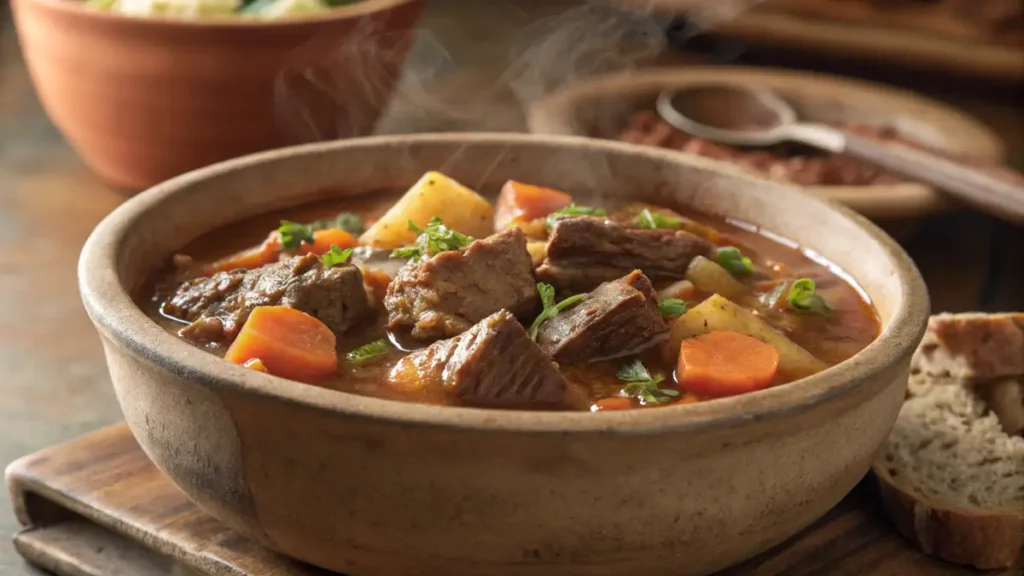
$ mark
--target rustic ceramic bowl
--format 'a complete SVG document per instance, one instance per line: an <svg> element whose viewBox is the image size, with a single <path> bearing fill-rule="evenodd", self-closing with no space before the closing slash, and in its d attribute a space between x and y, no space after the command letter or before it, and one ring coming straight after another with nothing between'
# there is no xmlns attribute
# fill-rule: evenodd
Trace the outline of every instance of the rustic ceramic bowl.
<svg viewBox="0 0 1024 576"><path fill-rule="evenodd" d="M809 72L756 68L701 66L700 67L651 69L632 73L593 77L568 84L532 106L527 115L531 132L549 134L573 134L615 139L631 113L638 109L653 109L655 99L663 89L714 83L739 83L774 90L789 101L802 119L818 122L854 122L879 126L893 126L902 136L947 153L997 163L1003 163L1005 152L1003 142L992 130L966 114L938 102L907 91L857 80ZM821 186L807 187L813 194L842 203L869 217L878 219L915 218L946 209L954 205L946 196L925 184L907 183L865 186Z"/></svg>
<svg viewBox="0 0 1024 576"><path fill-rule="evenodd" d="M91 9L78 0L12 0L14 17L24 57L45 110L86 163L110 184L134 191L199 167L245 154L295 143L369 134L390 95L411 42L422 0L369 0L306 17L275 21L252 21L239 18L182 19L133 17Z"/></svg>
<svg viewBox="0 0 1024 576"><path fill-rule="evenodd" d="M824 514L860 480L894 421L903 399L911 354L923 334L929 306L924 283L911 261L890 238L859 216L797 190L749 178L726 165L661 150L592 139L505 134L436 134L369 138L302 146L236 159L184 175L128 200L100 224L84 247L79 269L83 301L101 336L116 393L132 431L149 457L200 506L234 528L287 555L350 575L696 575L722 568L781 542ZM258 373L223 361L166 333L135 304L131 293L179 248L204 233L240 219L317 199L406 185L435 168L478 190L495 191L509 177L587 194L689 204L707 212L732 216L781 234L836 263L860 283L877 308L884 332L855 358L805 380L743 396L692 405L607 413L514 411L420 405L352 395Z"/></svg>

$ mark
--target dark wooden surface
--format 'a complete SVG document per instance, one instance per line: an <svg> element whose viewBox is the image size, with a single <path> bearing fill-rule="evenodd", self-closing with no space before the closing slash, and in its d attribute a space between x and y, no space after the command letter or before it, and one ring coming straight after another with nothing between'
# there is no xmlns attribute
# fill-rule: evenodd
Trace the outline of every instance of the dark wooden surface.
<svg viewBox="0 0 1024 576"><path fill-rule="evenodd" d="M35 96L16 43L5 0L0 0L0 462L7 463L22 455L110 424L120 418L99 344L79 301L75 267L81 246L96 223L123 200L88 171L46 117ZM462 0L429 0L422 33L413 51L398 97L379 129L386 132L452 129L522 130L522 106L566 79L596 69L619 69L633 65L644 51L608 58L600 57L607 41L629 36L630 30L649 30L656 23L633 19L610 29L606 11L563 11L579 3L572 0L495 0L481 3ZM930 222L905 242L930 284L935 310L1023 308L1021 230L1002 226L985 216L953 213ZM1019 167L1024 154L1024 112L1013 97L981 87L876 68L841 69L808 53L779 55L694 42L693 48L730 61L793 65L844 72L902 83L963 107L997 129L1006 138ZM18 576L38 573L25 564L9 543L0 542L0 574ZM0 533L11 534L18 528L8 501L0 497ZM569 28L575 34L570 41L549 39L552 30ZM828 567L807 566L794 573L828 573ZM542 46L530 51L515 46Z"/></svg>
<svg viewBox="0 0 1024 576"><path fill-rule="evenodd" d="M149 462L124 425L110 427L19 460L8 469L8 482L17 515L26 529L15 538L16 547L27 557L66 576L116 573L166 575L196 572L213 576L326 576L327 572L269 553L202 513ZM805 532L773 550L725 572L721 576L809 576L813 575L854 576L869 574L880 576L970 576L979 572L937 562L922 555L891 530L874 504L873 486L866 480L840 505ZM1020 575L1020 570L988 572L988 576Z"/></svg>

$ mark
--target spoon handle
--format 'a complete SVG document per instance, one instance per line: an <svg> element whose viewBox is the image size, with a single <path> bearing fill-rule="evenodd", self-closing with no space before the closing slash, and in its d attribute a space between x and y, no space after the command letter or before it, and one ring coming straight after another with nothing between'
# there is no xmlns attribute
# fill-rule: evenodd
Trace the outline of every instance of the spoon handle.
<svg viewBox="0 0 1024 576"><path fill-rule="evenodd" d="M994 167L977 167L932 153L898 144L888 144L844 132L845 143L842 152L850 156L859 158L889 171L903 175L947 192L974 206L1016 223L1024 223L1024 176L1011 170Z"/></svg>

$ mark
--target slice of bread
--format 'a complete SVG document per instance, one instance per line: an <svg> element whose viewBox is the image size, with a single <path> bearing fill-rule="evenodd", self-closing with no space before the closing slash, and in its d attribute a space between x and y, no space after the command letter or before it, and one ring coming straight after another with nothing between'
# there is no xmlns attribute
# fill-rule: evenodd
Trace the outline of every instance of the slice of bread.
<svg viewBox="0 0 1024 576"><path fill-rule="evenodd" d="M995 414L990 411L971 383L962 380L918 374L911 377L907 397L892 432L873 467L878 482L883 508L903 534L912 540L926 553L950 562L973 565L981 569L1007 568L1024 563L1024 438L1006 434Z"/></svg>
<svg viewBox="0 0 1024 576"><path fill-rule="evenodd" d="M979 380L1007 377L1016 377L1024 375L1024 313L985 314L981 313L937 314L930 318L925 336L914 355L912 362L912 371L930 375Z"/></svg>

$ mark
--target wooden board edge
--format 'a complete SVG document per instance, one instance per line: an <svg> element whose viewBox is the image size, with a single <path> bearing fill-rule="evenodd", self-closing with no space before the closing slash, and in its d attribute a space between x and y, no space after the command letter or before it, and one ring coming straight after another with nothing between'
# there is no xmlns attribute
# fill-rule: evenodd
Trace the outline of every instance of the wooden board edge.
<svg viewBox="0 0 1024 576"><path fill-rule="evenodd" d="M78 519L58 523L48 526L28 528L16 534L13 540L14 549L29 563L60 576L107 576L111 574L134 574L156 576L183 576L197 573L181 566L169 558L144 547L140 544L84 519Z"/></svg>

